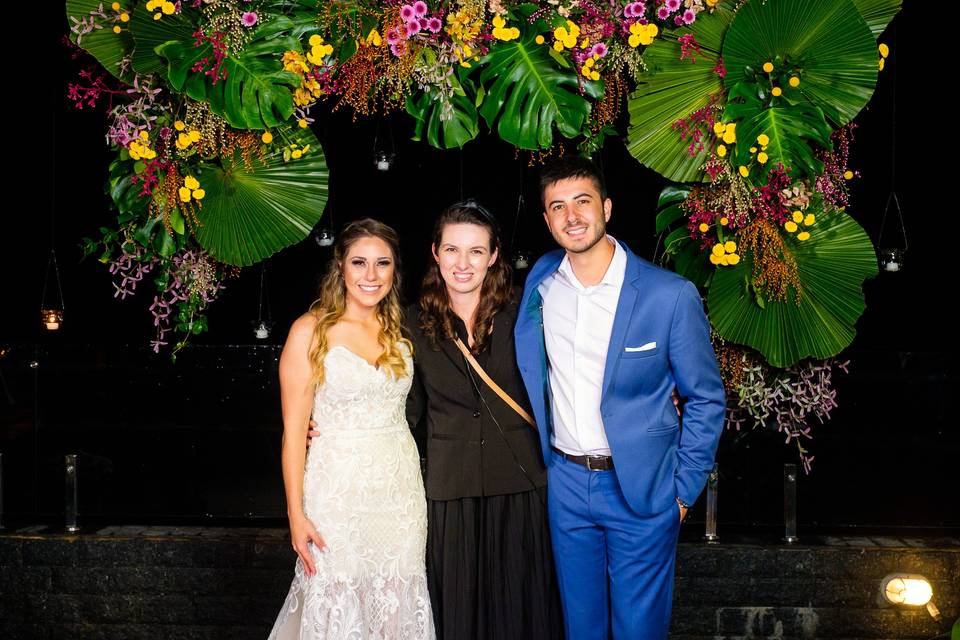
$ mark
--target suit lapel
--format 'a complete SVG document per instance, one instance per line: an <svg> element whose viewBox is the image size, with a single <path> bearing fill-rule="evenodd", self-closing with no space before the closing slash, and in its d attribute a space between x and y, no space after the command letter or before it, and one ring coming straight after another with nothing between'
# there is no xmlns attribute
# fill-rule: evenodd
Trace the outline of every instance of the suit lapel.
<svg viewBox="0 0 960 640"><path fill-rule="evenodd" d="M605 364L601 396L601 404L606 396L617 365L625 347L627 333L639 295L639 289L640 265L639 261L630 250L624 247L627 257L627 264L610 337Z"/></svg>

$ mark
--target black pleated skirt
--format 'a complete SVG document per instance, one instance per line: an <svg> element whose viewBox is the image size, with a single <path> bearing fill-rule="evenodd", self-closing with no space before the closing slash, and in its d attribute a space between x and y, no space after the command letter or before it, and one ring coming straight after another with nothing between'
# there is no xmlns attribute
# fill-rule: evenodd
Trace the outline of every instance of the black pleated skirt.
<svg viewBox="0 0 960 640"><path fill-rule="evenodd" d="M500 640L557 639L563 637L562 613L554 568L546 510L546 490L538 490L498 496L464 498L446 501L428 501L427 575L438 640Z"/></svg>

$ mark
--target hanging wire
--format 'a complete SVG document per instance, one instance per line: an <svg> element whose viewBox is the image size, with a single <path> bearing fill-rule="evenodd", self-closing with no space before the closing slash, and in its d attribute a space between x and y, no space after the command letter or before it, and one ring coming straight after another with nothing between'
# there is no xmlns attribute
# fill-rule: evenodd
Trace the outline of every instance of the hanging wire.
<svg viewBox="0 0 960 640"><path fill-rule="evenodd" d="M264 320L263 314L264 300L266 297L267 315L266 320L269 321L272 316L270 305L269 295L267 290L266 271L266 260L262 264L260 283L258 313L258 322L263 322Z"/></svg>
<svg viewBox="0 0 960 640"><path fill-rule="evenodd" d="M891 190L883 212L877 243L879 246L883 237L887 214L890 209L891 201L895 205L901 228L905 252L908 248L908 241L902 211L896 191L896 107L897 71L898 64L892 64L891 113ZM897 34L895 28L893 34L893 50L897 52Z"/></svg>
<svg viewBox="0 0 960 640"><path fill-rule="evenodd" d="M50 200L51 200L49 225L50 229L50 252L45 273L40 306L42 311L47 310L46 301L49 284L51 267L53 269L59 301L59 306L48 309L64 311L65 307L60 276L55 252L56 236L55 222L56 198L56 114L55 110L52 116L51 134L52 138L52 157L51 179L54 186L51 190Z"/></svg>

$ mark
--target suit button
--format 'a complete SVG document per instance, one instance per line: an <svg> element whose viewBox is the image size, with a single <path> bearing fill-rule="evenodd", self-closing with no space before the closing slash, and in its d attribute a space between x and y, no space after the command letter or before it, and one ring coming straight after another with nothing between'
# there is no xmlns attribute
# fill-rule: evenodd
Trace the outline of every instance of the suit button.
<svg viewBox="0 0 960 640"><path fill-rule="evenodd" d="M476 418L480 418L481 414L482 413L478 410L475 410L473 413L473 417Z"/></svg>

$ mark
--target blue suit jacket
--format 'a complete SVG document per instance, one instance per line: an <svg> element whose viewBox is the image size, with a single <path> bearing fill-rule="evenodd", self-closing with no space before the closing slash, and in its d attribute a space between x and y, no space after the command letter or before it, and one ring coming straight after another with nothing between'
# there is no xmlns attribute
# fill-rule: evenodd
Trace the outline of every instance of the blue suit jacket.
<svg viewBox="0 0 960 640"><path fill-rule="evenodd" d="M675 503L677 497L690 505L697 499L711 470L724 419L725 395L710 337L710 330L696 286L682 277L639 258L624 246L627 254L627 266L609 342L601 398L601 417L614 460L616 474L627 502L638 515L645 516L661 513ZM542 298L537 287L557 269L565 253L560 249L542 256L528 275L515 329L517 359L538 426L545 464L551 461L551 403L542 320ZM681 430L672 396L675 387L684 401ZM625 351L655 341L656 348L643 351Z"/></svg>

